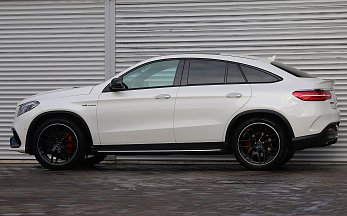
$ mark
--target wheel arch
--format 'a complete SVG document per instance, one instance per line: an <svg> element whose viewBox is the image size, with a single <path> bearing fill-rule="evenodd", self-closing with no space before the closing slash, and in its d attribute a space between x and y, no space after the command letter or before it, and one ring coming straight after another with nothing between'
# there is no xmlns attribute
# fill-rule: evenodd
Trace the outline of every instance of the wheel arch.
<svg viewBox="0 0 347 216"><path fill-rule="evenodd" d="M234 117L232 121L230 122L226 132L226 137L225 141L229 143L232 138L233 134L233 132L241 122L246 120L249 119L257 117L262 117L267 118L273 120L282 126L285 130L284 132L291 138L295 137L293 130L290 123L289 122L283 115L275 111L269 110L264 110L261 109L257 110L251 110L240 113ZM229 144L228 146L228 150L230 153L231 148Z"/></svg>
<svg viewBox="0 0 347 216"><path fill-rule="evenodd" d="M90 148L93 142L92 141L92 137L90 131L90 130L87 124L81 116L73 112L67 111L51 111L49 112L43 113L37 116L31 123L28 129L25 146L25 152L31 154L33 154L32 143L33 134L34 134L36 128L41 124L48 119L55 118L65 118L73 121L82 127L87 134L86 140L88 140L89 141L88 152L90 151Z"/></svg>

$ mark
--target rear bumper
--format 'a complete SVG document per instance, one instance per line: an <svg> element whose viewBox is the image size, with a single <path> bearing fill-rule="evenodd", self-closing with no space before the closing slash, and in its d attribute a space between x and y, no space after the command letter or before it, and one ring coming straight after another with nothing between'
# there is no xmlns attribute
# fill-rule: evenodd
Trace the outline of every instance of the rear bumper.
<svg viewBox="0 0 347 216"><path fill-rule="evenodd" d="M336 143L338 139L338 136L339 122L335 122L330 124L326 127L320 133L312 135L295 138L292 139L293 146L295 150L302 150L307 148L328 146Z"/></svg>

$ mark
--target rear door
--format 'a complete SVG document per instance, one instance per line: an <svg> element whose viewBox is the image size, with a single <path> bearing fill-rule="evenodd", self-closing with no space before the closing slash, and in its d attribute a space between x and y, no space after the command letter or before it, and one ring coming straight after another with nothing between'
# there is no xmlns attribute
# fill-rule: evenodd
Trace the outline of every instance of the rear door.
<svg viewBox="0 0 347 216"><path fill-rule="evenodd" d="M251 97L251 88L240 71L239 66L235 63L223 61L206 59L192 59L186 60L180 88L177 94L176 100L174 120L174 130L177 143L212 142L223 142L225 129L229 120Z"/></svg>

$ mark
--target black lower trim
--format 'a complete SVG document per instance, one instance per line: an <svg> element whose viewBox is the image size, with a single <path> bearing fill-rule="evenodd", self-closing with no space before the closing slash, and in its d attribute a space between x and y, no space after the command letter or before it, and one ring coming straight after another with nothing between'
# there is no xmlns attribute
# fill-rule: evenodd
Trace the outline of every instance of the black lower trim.
<svg viewBox="0 0 347 216"><path fill-rule="evenodd" d="M334 144L337 142L338 136L338 132L339 122L335 122L330 124L326 127L320 133L312 135L302 137L294 138L292 140L293 146L295 150L302 150L307 148L318 147L322 147Z"/></svg>
<svg viewBox="0 0 347 216"><path fill-rule="evenodd" d="M13 135L10 139L10 144L11 148L19 148L21 146L21 142L17 133L15 130L15 129L12 128L13 134Z"/></svg>
<svg viewBox="0 0 347 216"><path fill-rule="evenodd" d="M224 153L224 150L227 144L225 143L187 143L183 144L173 143L166 144L140 144L118 145L92 145L92 152L95 153L101 152L107 154L123 155L146 154L160 154L164 155L177 154L218 154Z"/></svg>

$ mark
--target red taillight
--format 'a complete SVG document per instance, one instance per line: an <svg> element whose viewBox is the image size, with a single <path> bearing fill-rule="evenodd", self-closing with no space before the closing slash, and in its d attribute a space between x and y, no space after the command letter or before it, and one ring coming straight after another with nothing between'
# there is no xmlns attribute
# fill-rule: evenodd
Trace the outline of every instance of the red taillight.
<svg viewBox="0 0 347 216"><path fill-rule="evenodd" d="M324 101L332 98L332 95L330 91L326 90L309 90L305 91L305 90L303 91L297 91L293 92L293 95L302 100L307 101Z"/></svg>

